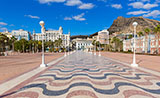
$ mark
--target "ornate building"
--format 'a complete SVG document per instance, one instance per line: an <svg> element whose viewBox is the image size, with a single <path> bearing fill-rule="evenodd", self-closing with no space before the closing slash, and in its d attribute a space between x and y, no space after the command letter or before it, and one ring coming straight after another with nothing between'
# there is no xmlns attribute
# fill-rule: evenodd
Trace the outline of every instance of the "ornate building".
<svg viewBox="0 0 160 98"><path fill-rule="evenodd" d="M31 36L30 32L26 31L22 29L18 30L12 30L11 35L12 33L12 37L13 36L19 40L23 39L21 38L28 40L30 40Z"/></svg>
<svg viewBox="0 0 160 98"><path fill-rule="evenodd" d="M46 30L44 39L46 40L44 41L52 41L55 42L53 41L60 39L58 38L62 39L63 46L67 46L65 47L69 46L70 38L70 32L67 34L63 34L63 29L60 25L59 30ZM34 41L35 40L39 40L37 41L42 40L42 36L41 33L33 33L32 37Z"/></svg>

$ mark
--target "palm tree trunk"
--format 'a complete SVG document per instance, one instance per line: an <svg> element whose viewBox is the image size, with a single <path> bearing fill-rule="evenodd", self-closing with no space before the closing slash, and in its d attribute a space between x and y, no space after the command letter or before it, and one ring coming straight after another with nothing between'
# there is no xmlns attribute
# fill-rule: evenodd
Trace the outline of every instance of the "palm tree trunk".
<svg viewBox="0 0 160 98"><path fill-rule="evenodd" d="M23 54L24 52L24 43L23 45Z"/></svg>
<svg viewBox="0 0 160 98"><path fill-rule="evenodd" d="M14 53L14 41L12 44L12 50Z"/></svg>

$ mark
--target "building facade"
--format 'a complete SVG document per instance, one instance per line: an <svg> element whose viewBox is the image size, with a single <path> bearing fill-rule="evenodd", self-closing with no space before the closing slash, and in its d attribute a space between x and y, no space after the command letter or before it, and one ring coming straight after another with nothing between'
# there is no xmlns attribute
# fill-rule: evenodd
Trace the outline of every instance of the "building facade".
<svg viewBox="0 0 160 98"><path fill-rule="evenodd" d="M136 42L135 40L136 44L136 53L145 53L156 54L157 52L160 53L160 41L159 39L159 43L156 37L154 36L156 35L150 35L148 36L136 37ZM128 39L123 41L123 51L132 51L133 53L134 38L130 39Z"/></svg>
<svg viewBox="0 0 160 98"><path fill-rule="evenodd" d="M97 36L98 39L97 40L102 44L109 44L109 31L107 30L103 30L98 32L98 38Z"/></svg>
<svg viewBox="0 0 160 98"><path fill-rule="evenodd" d="M12 37L13 35L16 39L17 37L17 40L26 39L26 40L30 40L31 39L31 35L30 32L26 31L22 29L18 30L12 30L11 35L12 33Z"/></svg>
<svg viewBox="0 0 160 98"><path fill-rule="evenodd" d="M44 37L45 41L53 41L54 43L54 41L59 39L59 37L62 41L63 46L65 47L69 46L70 42L70 32L67 34L63 34L63 29L60 25L59 30L46 30L45 35ZM42 34L40 33L33 33L32 37L34 41L35 40L39 40L37 41L42 40Z"/></svg>
<svg viewBox="0 0 160 98"><path fill-rule="evenodd" d="M96 40L94 41L98 41L102 44L109 44L109 31L107 30L102 30L100 31L95 33L91 35L90 34L90 38L92 39L92 41Z"/></svg>
<svg viewBox="0 0 160 98"><path fill-rule="evenodd" d="M87 39L75 38L77 39L73 39L72 42L75 43L76 50L81 50L88 51L92 51L93 49L92 40L88 39Z"/></svg>

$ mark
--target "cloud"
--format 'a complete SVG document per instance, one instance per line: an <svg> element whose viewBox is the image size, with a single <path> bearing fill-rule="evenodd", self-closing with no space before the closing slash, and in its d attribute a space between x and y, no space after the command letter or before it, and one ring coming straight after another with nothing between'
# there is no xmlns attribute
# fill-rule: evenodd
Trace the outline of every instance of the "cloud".
<svg viewBox="0 0 160 98"><path fill-rule="evenodd" d="M9 30L5 27L0 27L0 30L2 31L6 31Z"/></svg>
<svg viewBox="0 0 160 98"><path fill-rule="evenodd" d="M83 3L79 0L69 0L64 4L68 6L73 6L82 4Z"/></svg>
<svg viewBox="0 0 160 98"><path fill-rule="evenodd" d="M127 15L138 15L148 13L150 11L145 11L139 10L141 11L136 11L128 12Z"/></svg>
<svg viewBox="0 0 160 98"><path fill-rule="evenodd" d="M156 0L156 3L160 3L160 0Z"/></svg>
<svg viewBox="0 0 160 98"><path fill-rule="evenodd" d="M8 25L8 24L4 22L0 22L0 25L4 25L2 26Z"/></svg>
<svg viewBox="0 0 160 98"><path fill-rule="evenodd" d="M142 2L150 2L150 0L139 0L136 1ZM129 0L130 1L135 1L137 0Z"/></svg>
<svg viewBox="0 0 160 98"><path fill-rule="evenodd" d="M136 2L132 3L128 4L128 5L133 7L134 8L139 8L137 9L142 8L143 8L144 4L141 2Z"/></svg>
<svg viewBox="0 0 160 98"><path fill-rule="evenodd" d="M21 26L21 27L26 28L28 28L28 26L22 25Z"/></svg>
<svg viewBox="0 0 160 98"><path fill-rule="evenodd" d="M85 21L86 19L82 17L86 14L84 13L80 14L76 16L73 16L72 18L78 21Z"/></svg>
<svg viewBox="0 0 160 98"><path fill-rule="evenodd" d="M81 14L75 16L69 17L65 17L64 20L72 20L81 21L85 21L86 19L82 17L86 14L85 13L81 13Z"/></svg>
<svg viewBox="0 0 160 98"><path fill-rule="evenodd" d="M91 3L84 3L82 4L77 8L82 9L91 9L95 6Z"/></svg>
<svg viewBox="0 0 160 98"><path fill-rule="evenodd" d="M95 5L92 3L84 3L80 0L38 0L41 4L45 4L56 3L64 3L64 5L69 6L78 6L78 9L92 9ZM104 1L105 0L103 0L103 1Z"/></svg>
<svg viewBox="0 0 160 98"><path fill-rule="evenodd" d="M107 2L107 0L96 0L98 1Z"/></svg>
<svg viewBox="0 0 160 98"><path fill-rule="evenodd" d="M113 8L120 9L122 8L122 5L120 4L113 4L111 5Z"/></svg>
<svg viewBox="0 0 160 98"><path fill-rule="evenodd" d="M143 6L144 9L150 9L156 7L158 7L158 4L152 4L148 3Z"/></svg>
<svg viewBox="0 0 160 98"><path fill-rule="evenodd" d="M150 2L150 0L139 0L142 2Z"/></svg>
<svg viewBox="0 0 160 98"><path fill-rule="evenodd" d="M23 16L28 17L34 19L40 19L40 17L36 16L29 15L25 15Z"/></svg>
<svg viewBox="0 0 160 98"><path fill-rule="evenodd" d="M14 24L10 24L9 26L16 26Z"/></svg>
<svg viewBox="0 0 160 98"><path fill-rule="evenodd" d="M64 20L72 20L72 18L70 17L65 17Z"/></svg>
<svg viewBox="0 0 160 98"><path fill-rule="evenodd" d="M149 3L145 4L142 2L135 2L128 4L128 6L132 6L134 8L138 9L142 8L143 9L150 9L156 7L158 7L158 4L151 4Z"/></svg>
<svg viewBox="0 0 160 98"><path fill-rule="evenodd" d="M39 2L39 3L44 4L48 3L47 4L55 2L57 3L61 3L67 1L65 0L38 0Z"/></svg>
<svg viewBox="0 0 160 98"><path fill-rule="evenodd" d="M151 17L156 18L160 15L160 11L158 10L153 10L153 11L147 14L143 15L143 17Z"/></svg>

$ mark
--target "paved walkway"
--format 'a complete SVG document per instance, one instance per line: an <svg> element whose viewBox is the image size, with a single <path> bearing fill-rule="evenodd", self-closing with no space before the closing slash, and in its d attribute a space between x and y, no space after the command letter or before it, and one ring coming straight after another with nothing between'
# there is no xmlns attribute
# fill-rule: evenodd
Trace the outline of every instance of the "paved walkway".
<svg viewBox="0 0 160 98"><path fill-rule="evenodd" d="M34 53L36 54L28 53L22 53L18 55L6 56L7 57L3 56L0 56L0 84L9 80L18 76L34 69L38 67L41 63L41 53ZM58 58L63 56L65 54L61 53L45 53L45 62L47 63L52 61Z"/></svg>
<svg viewBox="0 0 160 98"><path fill-rule="evenodd" d="M156 70L154 71L159 71L160 73L160 56L145 55L136 54L136 61L138 65L139 63L139 66L149 69ZM110 58L111 58L124 62L131 64L133 61L133 53L131 54L126 53L112 52L101 52L103 56Z"/></svg>
<svg viewBox="0 0 160 98"><path fill-rule="evenodd" d="M160 73L159 76L152 73L147 72L138 68L133 68L129 66L121 64L121 63L113 61L104 57L100 57L92 55L92 54L81 52L76 52L71 55L66 57L65 59L58 63L48 68L36 75L25 81L8 91L4 93L1 97L4 98L59 98L160 98Z"/></svg>

